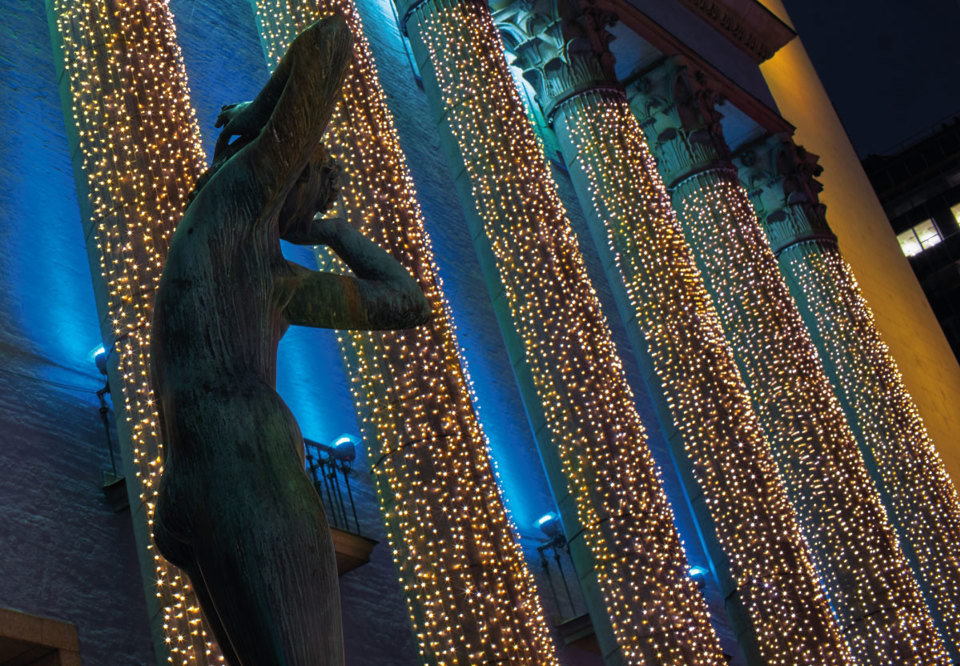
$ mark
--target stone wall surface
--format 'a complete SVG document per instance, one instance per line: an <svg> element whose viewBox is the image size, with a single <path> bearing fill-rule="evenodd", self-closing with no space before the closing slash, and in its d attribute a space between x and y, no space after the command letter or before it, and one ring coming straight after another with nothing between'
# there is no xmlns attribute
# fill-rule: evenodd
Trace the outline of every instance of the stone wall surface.
<svg viewBox="0 0 960 666"><path fill-rule="evenodd" d="M0 606L77 624L83 664L153 664L144 595L136 561L129 512L114 513L101 493L102 472L111 468L96 392L103 382L88 354L99 342L98 325L55 74L53 54L43 2L13 0L4 3L4 20L0 26L0 285L0 466Z"/></svg>

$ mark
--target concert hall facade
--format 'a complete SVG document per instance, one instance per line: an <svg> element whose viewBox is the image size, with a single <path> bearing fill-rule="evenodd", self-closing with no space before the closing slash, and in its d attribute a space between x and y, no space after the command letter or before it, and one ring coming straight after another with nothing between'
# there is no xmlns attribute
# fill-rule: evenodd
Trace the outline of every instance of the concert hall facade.
<svg viewBox="0 0 960 666"><path fill-rule="evenodd" d="M464 664L960 664L960 369L780 0L55 0L12 0L4 26L0 115L3 122L0 254L0 387L0 663L217 665L225 660L185 574L164 559L152 544L151 527L164 455L149 372L153 297L173 231L218 138L214 123L222 105L254 98L298 31L331 12L345 15L354 35L353 62L324 144L344 169L341 195L333 210L387 250L418 280L432 308L433 320L417 329L373 333L291 328L279 347L277 385L304 433L307 468L334 531L348 665ZM329 249L283 245L286 258L318 270L345 271Z"/></svg>

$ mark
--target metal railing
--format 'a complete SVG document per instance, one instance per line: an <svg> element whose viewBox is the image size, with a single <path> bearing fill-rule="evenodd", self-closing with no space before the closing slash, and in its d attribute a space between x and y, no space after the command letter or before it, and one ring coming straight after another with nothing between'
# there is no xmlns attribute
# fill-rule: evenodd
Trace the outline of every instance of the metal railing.
<svg viewBox="0 0 960 666"><path fill-rule="evenodd" d="M350 437L344 436L337 439L332 446L305 439L306 469L325 507L330 525L338 529L360 535L360 524L351 486L350 479L353 473L352 466L356 456L356 441Z"/></svg>
<svg viewBox="0 0 960 666"><path fill-rule="evenodd" d="M555 514L545 514L536 524L545 538L533 537L540 542L536 549L540 569L538 578L545 583L549 593L549 597L545 594L547 605L551 605L555 623L559 624L582 615L587 612L577 580L568 543L559 521ZM568 574L574 579L573 588L568 580Z"/></svg>

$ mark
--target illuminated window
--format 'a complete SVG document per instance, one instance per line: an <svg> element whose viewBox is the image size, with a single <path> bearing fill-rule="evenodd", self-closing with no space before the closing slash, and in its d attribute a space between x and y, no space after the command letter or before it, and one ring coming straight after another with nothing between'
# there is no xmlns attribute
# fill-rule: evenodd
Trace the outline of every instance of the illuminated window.
<svg viewBox="0 0 960 666"><path fill-rule="evenodd" d="M960 225L960 202L951 207L951 212L957 224Z"/></svg>
<svg viewBox="0 0 960 666"><path fill-rule="evenodd" d="M900 233L897 237L901 248L904 254L908 257L912 257L941 242L942 236L932 220L926 220L904 232ZM960 205L954 207L955 215L960 211Z"/></svg>

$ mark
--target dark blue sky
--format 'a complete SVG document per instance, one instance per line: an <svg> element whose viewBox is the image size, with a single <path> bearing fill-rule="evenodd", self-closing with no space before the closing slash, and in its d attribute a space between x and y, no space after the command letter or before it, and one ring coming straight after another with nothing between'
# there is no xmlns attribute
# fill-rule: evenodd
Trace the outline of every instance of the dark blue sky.
<svg viewBox="0 0 960 666"><path fill-rule="evenodd" d="M956 0L783 0L859 155L892 152L897 146L960 113L960 3Z"/></svg>

